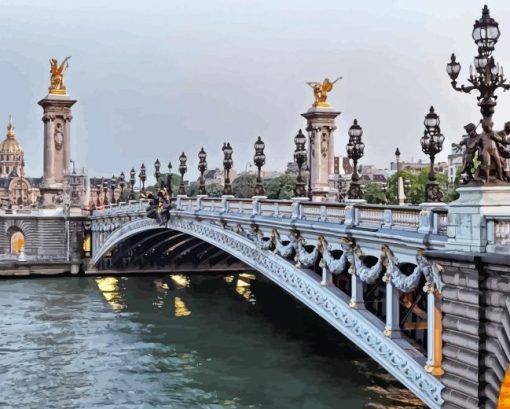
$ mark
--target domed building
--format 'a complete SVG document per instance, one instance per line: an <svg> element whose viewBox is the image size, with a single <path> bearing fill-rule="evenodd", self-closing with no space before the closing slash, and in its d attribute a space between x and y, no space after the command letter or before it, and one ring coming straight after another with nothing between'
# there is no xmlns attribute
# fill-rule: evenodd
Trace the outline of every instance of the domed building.
<svg viewBox="0 0 510 409"><path fill-rule="evenodd" d="M25 169L24 152L22 145L17 141L12 120L12 116L9 116L9 120L7 128L7 132L5 140L0 143L0 201L2 206L16 205L27 206L36 203L39 197L39 186L41 183L41 178L24 178Z"/></svg>
<svg viewBox="0 0 510 409"><path fill-rule="evenodd" d="M9 121L7 129L6 139L0 143L0 177L8 177L13 171L18 175L22 176L24 173L24 150L20 143L16 140L16 136L14 130L14 126L12 120L12 116L9 116Z"/></svg>

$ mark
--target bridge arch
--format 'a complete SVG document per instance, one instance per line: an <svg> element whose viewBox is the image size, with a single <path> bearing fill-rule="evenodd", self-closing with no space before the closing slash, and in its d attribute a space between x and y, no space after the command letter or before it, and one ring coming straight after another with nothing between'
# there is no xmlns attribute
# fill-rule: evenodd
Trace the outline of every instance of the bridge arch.
<svg viewBox="0 0 510 409"><path fill-rule="evenodd" d="M296 268L294 264L268 251L260 248L248 238L236 233L231 229L221 224L177 217L172 217L165 227L159 226L155 220L146 218L132 221L113 231L106 239L103 245L94 252L93 263L97 264L112 248L135 234L152 230L170 229L187 234L210 244L231 255L265 276L299 300L343 334L419 397L430 407L439 408L442 402L441 393L442 386L439 381L424 370L423 363L416 357L421 355L409 342L403 339L396 343L384 335L384 323L374 319L368 311L349 308L349 297L337 288L321 286L319 277L309 271Z"/></svg>

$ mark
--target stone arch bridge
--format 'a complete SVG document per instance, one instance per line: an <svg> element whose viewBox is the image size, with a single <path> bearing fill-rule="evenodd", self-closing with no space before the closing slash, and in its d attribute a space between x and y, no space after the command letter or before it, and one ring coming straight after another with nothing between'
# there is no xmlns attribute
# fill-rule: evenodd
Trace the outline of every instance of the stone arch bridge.
<svg viewBox="0 0 510 409"><path fill-rule="evenodd" d="M377 205L223 198L219 199L178 197L167 221L163 223L147 217L147 201L114 204L93 212L87 227L92 238L92 263L97 271L120 270L134 265L148 268L148 260L163 260L166 265L183 271L189 268L221 271L248 268L258 271L314 311L369 355L431 408L456 408L495 407L510 358L510 300L505 293L500 300L491 289L510 292L510 274L501 253L507 251L504 231L508 228L506 218L491 217L485 220L486 250L483 254L452 249L452 218L445 207L381 206ZM487 315L481 312L488 305Z"/></svg>

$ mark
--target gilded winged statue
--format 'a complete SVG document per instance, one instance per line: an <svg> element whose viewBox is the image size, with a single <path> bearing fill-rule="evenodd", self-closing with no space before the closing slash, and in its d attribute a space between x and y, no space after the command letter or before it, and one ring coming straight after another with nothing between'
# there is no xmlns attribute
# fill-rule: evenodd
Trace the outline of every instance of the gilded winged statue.
<svg viewBox="0 0 510 409"><path fill-rule="evenodd" d="M50 59L50 85L48 89L50 94L55 94L66 95L66 88L64 82L64 72L68 67L68 61L71 57L69 56L64 59L60 65L58 64L58 60L54 58Z"/></svg>
<svg viewBox="0 0 510 409"><path fill-rule="evenodd" d="M331 82L327 77L322 83L318 82L307 82L306 84L310 86L313 89L315 100L313 104L314 107L330 107L330 104L326 101L328 93L332 91L334 84L343 77L340 77Z"/></svg>

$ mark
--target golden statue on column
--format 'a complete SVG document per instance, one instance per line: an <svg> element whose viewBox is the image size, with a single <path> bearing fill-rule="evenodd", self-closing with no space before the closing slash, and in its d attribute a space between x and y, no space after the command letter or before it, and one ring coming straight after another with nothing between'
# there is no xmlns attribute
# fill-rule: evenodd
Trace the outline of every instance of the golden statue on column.
<svg viewBox="0 0 510 409"><path fill-rule="evenodd" d="M50 94L62 95L66 95L66 88L64 82L64 72L68 67L68 60L72 57L68 56L63 61L59 66L57 59L54 58L50 59L50 85L48 89Z"/></svg>
<svg viewBox="0 0 510 409"><path fill-rule="evenodd" d="M319 82L306 82L307 86L308 85L313 89L315 100L312 106L315 107L331 107L331 105L326 101L328 93L332 91L334 84L342 78L341 76L332 82L327 78L321 83Z"/></svg>

